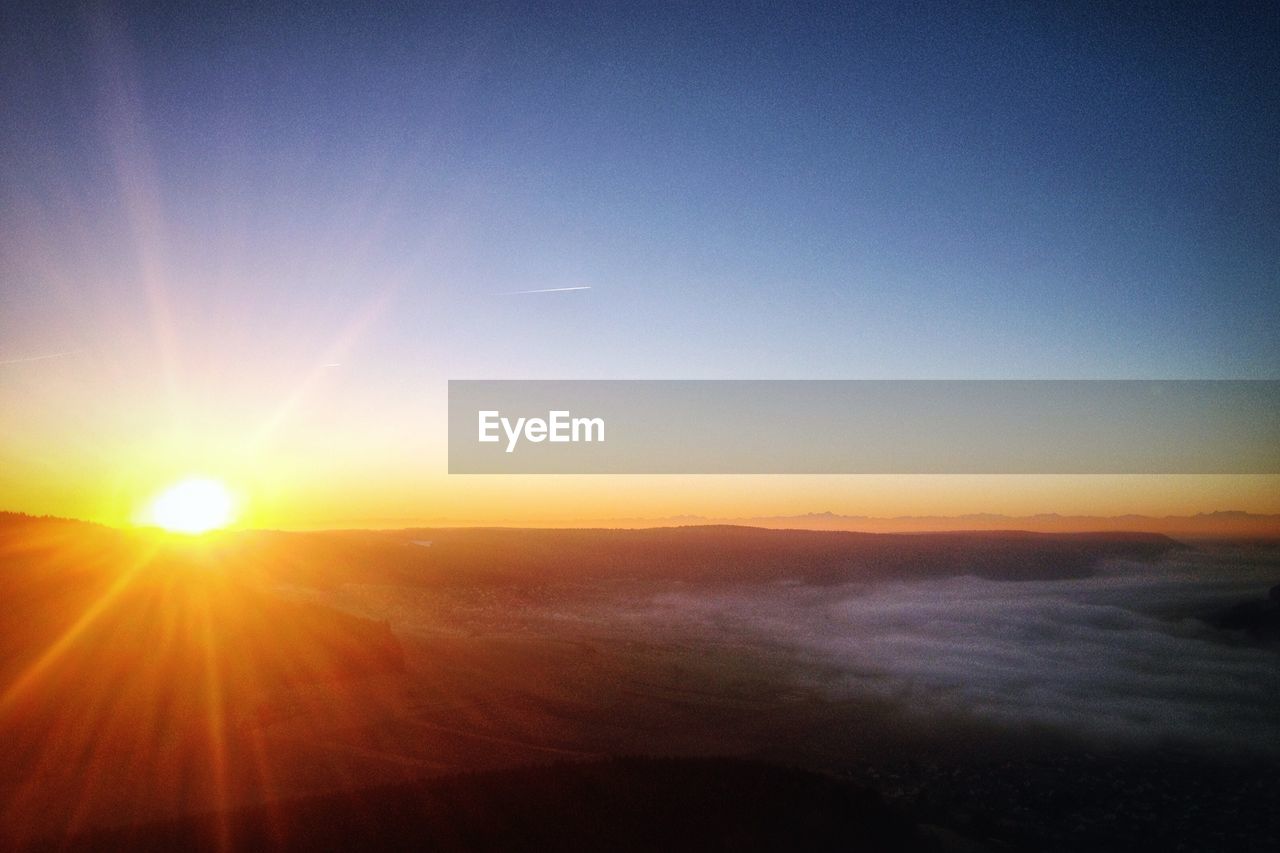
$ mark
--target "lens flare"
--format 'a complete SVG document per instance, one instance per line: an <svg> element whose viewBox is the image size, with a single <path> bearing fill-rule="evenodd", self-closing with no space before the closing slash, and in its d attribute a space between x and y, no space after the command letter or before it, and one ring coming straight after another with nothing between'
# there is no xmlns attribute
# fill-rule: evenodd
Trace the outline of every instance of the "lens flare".
<svg viewBox="0 0 1280 853"><path fill-rule="evenodd" d="M229 489L220 481L204 478L191 478L173 485L156 496L150 504L145 516L147 522L171 532L190 534L198 534L225 527L234 520L235 500Z"/></svg>

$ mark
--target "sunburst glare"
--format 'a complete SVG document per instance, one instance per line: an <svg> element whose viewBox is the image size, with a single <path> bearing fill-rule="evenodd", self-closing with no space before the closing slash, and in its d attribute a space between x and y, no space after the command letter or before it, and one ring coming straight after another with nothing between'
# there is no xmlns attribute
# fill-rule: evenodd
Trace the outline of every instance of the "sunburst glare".
<svg viewBox="0 0 1280 853"><path fill-rule="evenodd" d="M144 514L144 521L168 531L187 534L198 534L225 527L235 519L236 501L230 490L220 481L206 478L189 478L167 488L152 499Z"/></svg>

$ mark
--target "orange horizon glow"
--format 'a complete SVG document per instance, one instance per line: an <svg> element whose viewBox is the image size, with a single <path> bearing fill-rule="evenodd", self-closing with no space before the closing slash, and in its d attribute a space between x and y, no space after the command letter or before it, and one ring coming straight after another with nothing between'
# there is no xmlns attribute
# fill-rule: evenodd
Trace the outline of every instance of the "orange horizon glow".
<svg viewBox="0 0 1280 853"><path fill-rule="evenodd" d="M635 527L693 523L754 522L802 518L801 525L834 529L901 530L980 528L1001 522L972 518L985 514L1015 520L1021 529L1140 529L1142 519L1185 518L1227 511L1280 515L1280 478L1268 475L921 476L596 476L448 477L421 472L420 479L373 470L364 479L354 474L304 477L290 472L276 481L238 471L220 476L235 503L233 516L215 524L161 523L149 515L155 496L184 477L117 478L115 488L48 490L0 502L2 510L80 519L120 527L142 525L189 533L226 526L257 529L385 529L438 526L587 527ZM1201 519L1200 527L1227 535L1241 531L1239 518ZM1081 525L1071 517L1112 521ZM1261 521L1245 524L1252 531Z"/></svg>

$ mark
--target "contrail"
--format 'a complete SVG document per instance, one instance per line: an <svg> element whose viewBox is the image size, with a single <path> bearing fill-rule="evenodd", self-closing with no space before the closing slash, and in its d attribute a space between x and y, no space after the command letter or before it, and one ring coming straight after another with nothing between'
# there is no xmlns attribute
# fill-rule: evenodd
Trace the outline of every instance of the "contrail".
<svg viewBox="0 0 1280 853"><path fill-rule="evenodd" d="M525 290L503 293L498 295L519 295L549 293L591 290L592 286L571 286L569 287L563 287Z"/></svg>
<svg viewBox="0 0 1280 853"><path fill-rule="evenodd" d="M0 366L26 363L58 358L64 357L84 352L83 348L69 351L12 359L0 360Z"/></svg>

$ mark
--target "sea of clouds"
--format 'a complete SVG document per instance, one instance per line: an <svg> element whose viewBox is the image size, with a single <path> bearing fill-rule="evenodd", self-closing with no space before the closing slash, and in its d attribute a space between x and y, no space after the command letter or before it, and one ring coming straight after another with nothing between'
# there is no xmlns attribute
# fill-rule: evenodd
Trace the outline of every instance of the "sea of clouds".
<svg viewBox="0 0 1280 853"><path fill-rule="evenodd" d="M775 648L781 645L814 667L797 667L797 677L836 697L876 696L897 699L915 712L971 715L992 722L1047 727L1071 733L1143 743L1173 741L1254 749L1280 750L1280 651L1250 644L1197 618L1247 599L1265 597L1268 587L1280 582L1280 553L1274 550L1213 548L1181 553L1153 564L1112 562L1088 579L1046 582L998 582L971 577L834 587L783 584L704 591L664 591L649 601L648 618Z"/></svg>

